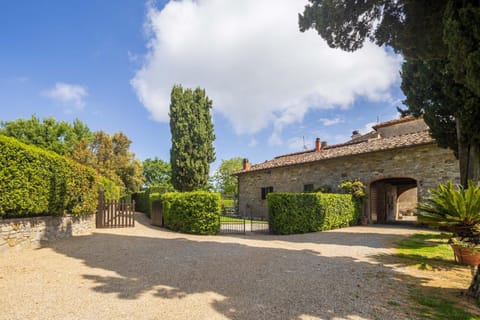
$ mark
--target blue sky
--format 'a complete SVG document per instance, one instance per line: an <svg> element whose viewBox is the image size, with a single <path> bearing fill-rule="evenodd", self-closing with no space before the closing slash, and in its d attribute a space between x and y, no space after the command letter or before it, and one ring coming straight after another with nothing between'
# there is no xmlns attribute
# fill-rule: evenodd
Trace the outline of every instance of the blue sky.
<svg viewBox="0 0 480 320"><path fill-rule="evenodd" d="M77 117L94 130L103 130L110 133L122 130L133 141L131 149L141 159L158 157L168 161L171 142L168 121L169 92L173 84L205 88L214 105L213 118L215 126L217 162L237 156L249 158L252 163L258 163L278 155L302 150L304 143L311 149L316 137L331 144L347 140L353 130L365 130L378 120L385 121L397 117L396 106L401 106L402 94L399 88L399 72L401 57L368 43L360 52L348 53L328 48L320 37L312 31L300 33L296 24L297 16L306 2L301 1L249 0L240 1L232 0L162 1L114 0L25 1L1 1L0 9L0 120L11 120L35 114L41 118L52 116L58 120L72 121Z"/></svg>

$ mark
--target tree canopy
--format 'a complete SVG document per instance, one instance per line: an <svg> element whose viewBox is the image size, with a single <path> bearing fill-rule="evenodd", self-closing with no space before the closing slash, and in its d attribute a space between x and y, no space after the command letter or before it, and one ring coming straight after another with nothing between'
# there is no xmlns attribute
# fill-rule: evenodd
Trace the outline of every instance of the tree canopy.
<svg viewBox="0 0 480 320"><path fill-rule="evenodd" d="M148 158L143 161L143 169L144 183L146 187L158 187L164 190L173 190L173 186L171 184L171 168L170 163L166 162L156 157L154 159Z"/></svg>
<svg viewBox="0 0 480 320"><path fill-rule="evenodd" d="M45 118L41 121L37 116L33 115L30 119L19 119L11 121L0 121L0 134L9 136L28 144L32 144L47 150L55 152L61 155L68 155L72 153L76 143L81 140L91 140L92 134L87 125L77 119L71 124L64 121L56 121L53 117Z"/></svg>
<svg viewBox="0 0 480 320"><path fill-rule="evenodd" d="M238 178L232 175L233 173L242 169L243 159L239 157L235 157L227 160L222 160L220 165L213 175L213 181L216 188L218 190L224 195L231 196L238 194Z"/></svg>
<svg viewBox="0 0 480 320"><path fill-rule="evenodd" d="M215 153L213 145L215 138L213 126L210 111L212 107L212 101L206 95L205 90L198 88L194 90L190 89L184 89L179 85L175 85L172 89L171 93L170 116L170 127L172 138L172 146L170 152L170 158L172 173L172 183L176 190L181 191L192 191L206 188L208 184L210 165L215 159Z"/></svg>
<svg viewBox="0 0 480 320"><path fill-rule="evenodd" d="M303 14L299 14L299 25L301 32L313 28L326 40L329 46L349 51L353 51L362 47L365 41L371 41L381 46L386 45L401 53L405 58L402 74L402 89L406 96L405 103L408 110L403 110L403 114L423 115L432 135L441 146L451 148L459 159L462 184L466 185L468 179L480 180L480 125L480 113L478 108L480 96L480 5L478 1L458 0L423 1L389 0L350 1L346 0L309 0L310 4L306 6Z"/></svg>

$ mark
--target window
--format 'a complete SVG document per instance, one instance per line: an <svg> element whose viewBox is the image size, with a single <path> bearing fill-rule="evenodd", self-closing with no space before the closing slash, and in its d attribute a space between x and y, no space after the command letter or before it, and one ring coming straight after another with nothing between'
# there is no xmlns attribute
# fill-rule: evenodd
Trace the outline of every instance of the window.
<svg viewBox="0 0 480 320"><path fill-rule="evenodd" d="M267 187L262 187L261 190L261 199L264 200L266 199L267 194L273 192L273 187L271 186Z"/></svg>
<svg viewBox="0 0 480 320"><path fill-rule="evenodd" d="M306 192L312 192L314 189L314 184L305 184L304 187L303 191Z"/></svg>

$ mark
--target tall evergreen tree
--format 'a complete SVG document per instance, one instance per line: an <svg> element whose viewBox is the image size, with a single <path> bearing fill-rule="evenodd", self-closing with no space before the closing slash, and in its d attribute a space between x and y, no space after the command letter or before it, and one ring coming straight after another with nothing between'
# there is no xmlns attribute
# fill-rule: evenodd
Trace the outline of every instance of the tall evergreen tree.
<svg viewBox="0 0 480 320"><path fill-rule="evenodd" d="M299 16L299 24L301 32L313 28L333 47L349 51L354 51L362 47L367 38L377 44L391 46L395 51L403 54L406 59L402 74L402 88L407 98L405 102L408 109L404 112L416 115L424 115L425 120L430 127L432 136L443 146L451 148L460 161L461 182L466 188L468 179L480 180L480 107L480 45L480 2L472 0L442 0L434 1L412 0L377 0L361 1L335 0L309 0L310 4L306 6L303 14Z"/></svg>
<svg viewBox="0 0 480 320"><path fill-rule="evenodd" d="M170 158L172 174L172 183L175 189L179 191L192 191L206 188L208 184L210 165L215 159L215 153L213 145L215 138L213 124L210 111L212 107L212 101L206 95L205 90L198 88L194 90L190 89L184 89L179 85L175 85L172 89L171 93L170 116L170 127L172 139L172 146L170 152Z"/></svg>

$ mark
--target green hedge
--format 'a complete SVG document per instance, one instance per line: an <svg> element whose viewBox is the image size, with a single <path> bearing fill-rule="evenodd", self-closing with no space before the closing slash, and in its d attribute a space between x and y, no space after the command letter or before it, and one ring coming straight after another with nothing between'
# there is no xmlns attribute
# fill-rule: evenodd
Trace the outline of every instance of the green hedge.
<svg viewBox="0 0 480 320"><path fill-rule="evenodd" d="M136 211L146 213L149 218L150 216L151 210L151 206L149 198L149 194L150 195L148 191L141 191L139 192L133 193L131 197L135 202L135 209Z"/></svg>
<svg viewBox="0 0 480 320"><path fill-rule="evenodd" d="M149 190L144 190L146 191L142 191L135 193L132 194L131 197L132 200L135 200L135 207L136 211L142 212L144 213L149 217L151 217L152 206L152 202L158 200L160 200L161 196L161 193L157 192L152 192Z"/></svg>
<svg viewBox="0 0 480 320"><path fill-rule="evenodd" d="M218 234L220 231L220 195L217 193L211 193L203 191L198 191L194 192L188 192L182 193L172 192L161 195L161 199L163 204L163 215L165 227L180 232L205 235L210 234Z"/></svg>
<svg viewBox="0 0 480 320"><path fill-rule="evenodd" d="M332 229L344 227L356 224L360 216L361 210L360 202L351 195L347 194L302 193L271 193L267 195L267 202L269 210L269 227L271 232L275 234L288 234L312 232Z"/></svg>
<svg viewBox="0 0 480 320"><path fill-rule="evenodd" d="M60 215L67 214L81 215L95 212L98 198L97 183L97 175L95 171L56 154L36 147L22 143L15 139L0 135L0 217L13 217L43 215Z"/></svg>

